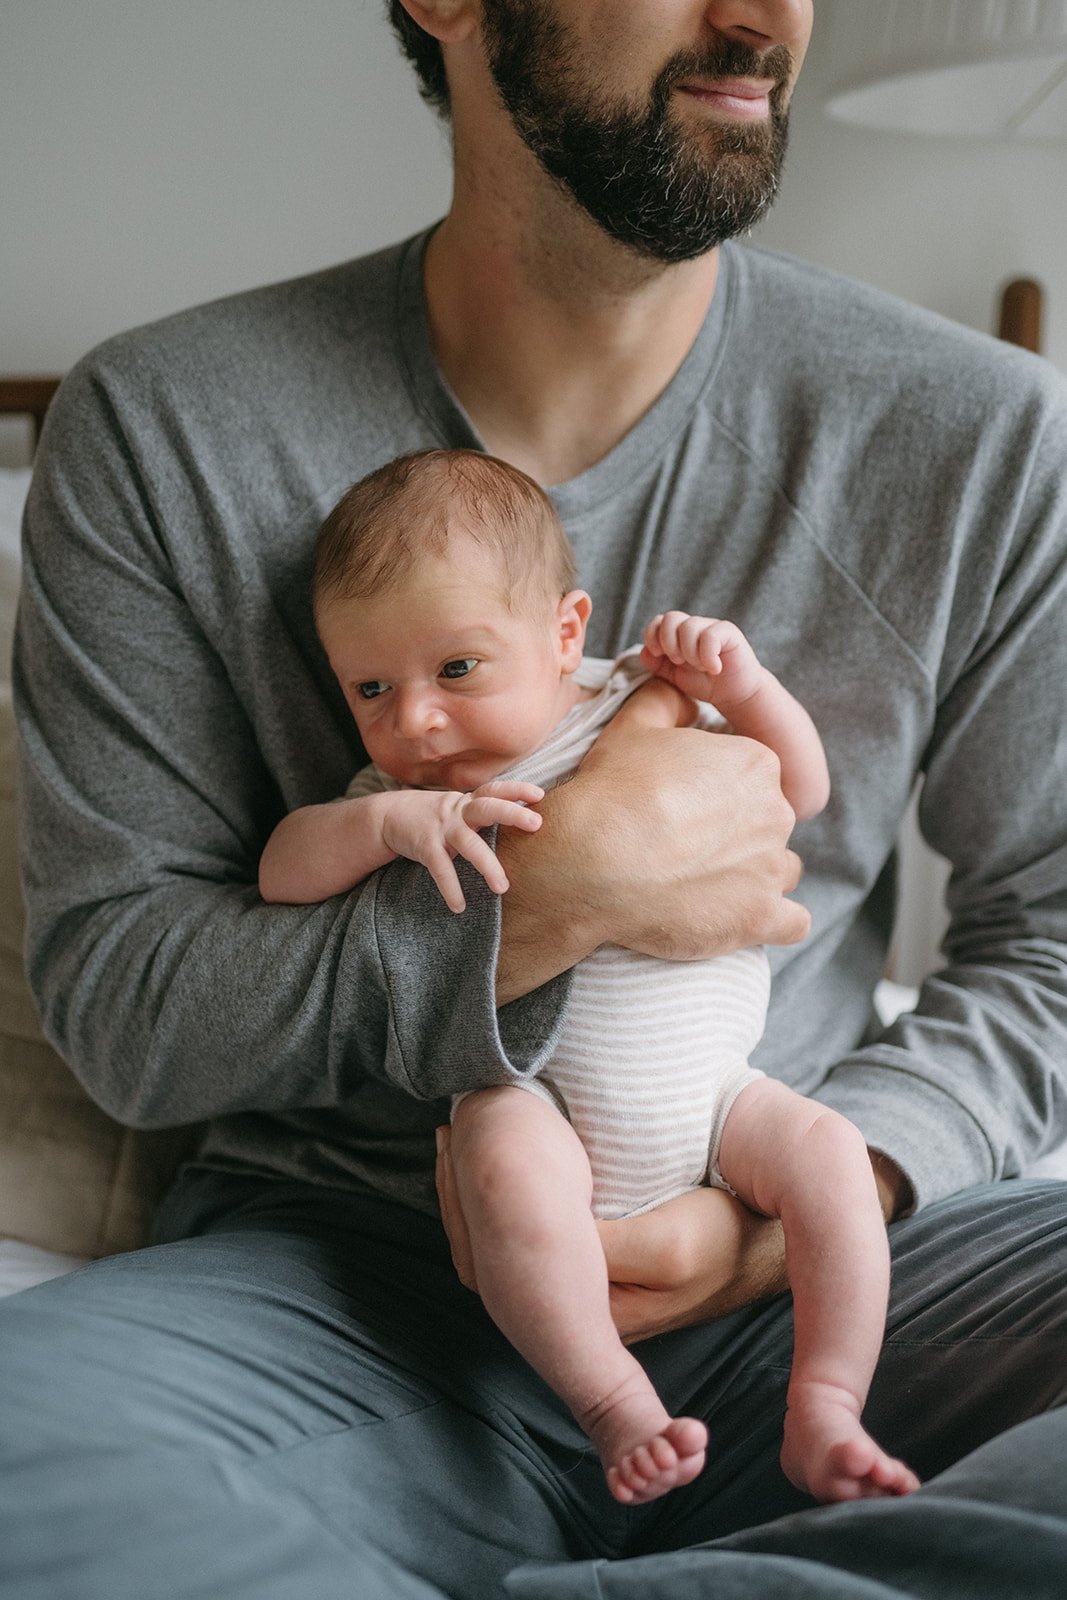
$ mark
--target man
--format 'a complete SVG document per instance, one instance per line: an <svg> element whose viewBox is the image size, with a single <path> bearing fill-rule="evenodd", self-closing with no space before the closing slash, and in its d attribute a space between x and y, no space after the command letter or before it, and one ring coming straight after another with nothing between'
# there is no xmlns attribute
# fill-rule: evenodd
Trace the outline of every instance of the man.
<svg viewBox="0 0 1067 1600"><path fill-rule="evenodd" d="M16 674L23 740L29 964L49 1030L104 1107L136 1126L206 1120L202 1149L163 1208L161 1246L12 1298L1 1313L5 1483L0 1498L0 1594L322 1596L820 1595L1061 1593L1067 1581L1063 1390L1066 1204L1057 1185L999 1184L1067 1128L1065 750L1050 685L1063 680L1067 398L1043 366L853 285L724 241L752 224L775 190L791 92L812 24L807 0L406 0L393 16L454 126L454 206L428 241L198 311L109 343L75 370L55 404L31 498ZM765 940L776 947L772 1019L757 1063L850 1114L869 1142L892 1231L896 1280L885 1353L866 1415L874 1436L932 1481L906 1500L813 1511L776 1466L791 1338L777 1235L726 1195L704 1191L604 1232L618 1318L668 1403L709 1422L709 1465L698 1480L639 1513L612 1506L569 1418L503 1343L455 1273L435 1208L430 1136L451 1091L538 1069L565 1001L568 967L604 940L684 956ZM597 604L591 648L612 654L664 605L735 616L817 718L836 785L831 809L797 836L803 887L774 773L745 741L675 733L600 741L580 775L548 801L536 841L500 841L512 886L499 913L468 877L465 917L439 913L418 871L397 862L359 893L313 908L263 907L254 888L257 853L283 809L340 792L361 756L311 626L306 582L316 523L345 484L399 451L442 442L491 448L550 486ZM872 1038L868 1005L886 945L895 825L920 766L927 833L954 862L948 960L914 1017ZM443 1139L438 1188L460 1274L469 1273ZM411 943L411 896L433 945Z"/></svg>

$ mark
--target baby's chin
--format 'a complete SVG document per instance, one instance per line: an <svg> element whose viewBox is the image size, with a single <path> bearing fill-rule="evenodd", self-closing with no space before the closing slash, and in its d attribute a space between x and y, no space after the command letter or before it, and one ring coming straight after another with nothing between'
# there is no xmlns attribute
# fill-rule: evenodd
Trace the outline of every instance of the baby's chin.
<svg viewBox="0 0 1067 1600"><path fill-rule="evenodd" d="M469 792L491 781L511 766L516 758L464 755L453 760L447 758L438 762L427 762L414 765L405 772L391 774L400 781L413 787L450 791Z"/></svg>

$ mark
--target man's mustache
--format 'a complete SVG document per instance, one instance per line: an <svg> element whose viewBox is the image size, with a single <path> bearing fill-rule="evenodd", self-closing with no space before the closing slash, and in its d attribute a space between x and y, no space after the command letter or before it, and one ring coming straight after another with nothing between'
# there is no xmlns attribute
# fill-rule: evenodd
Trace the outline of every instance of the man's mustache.
<svg viewBox="0 0 1067 1600"><path fill-rule="evenodd" d="M772 93L778 92L789 80L794 66L792 54L785 45L778 44L761 53L740 41L724 38L706 49L680 52L669 60L657 77L656 90L664 94L678 83L694 77L716 79L733 77L774 79L775 88Z"/></svg>

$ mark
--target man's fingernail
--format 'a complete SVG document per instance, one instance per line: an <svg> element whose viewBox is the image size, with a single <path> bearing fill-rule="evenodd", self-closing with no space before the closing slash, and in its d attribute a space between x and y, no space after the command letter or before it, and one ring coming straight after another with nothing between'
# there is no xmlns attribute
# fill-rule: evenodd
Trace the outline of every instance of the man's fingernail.
<svg viewBox="0 0 1067 1600"><path fill-rule="evenodd" d="M439 1156L442 1153L444 1140L443 1137L443 1132L440 1127L435 1130L435 1141L436 1151Z"/></svg>

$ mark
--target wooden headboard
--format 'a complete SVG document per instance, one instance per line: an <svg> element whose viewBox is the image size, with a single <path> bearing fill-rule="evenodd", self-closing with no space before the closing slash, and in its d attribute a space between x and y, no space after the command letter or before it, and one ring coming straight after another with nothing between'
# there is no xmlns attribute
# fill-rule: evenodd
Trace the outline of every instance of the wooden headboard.
<svg viewBox="0 0 1067 1600"><path fill-rule="evenodd" d="M61 381L60 377L50 376L7 377L0 379L0 415L25 415L31 419L33 447L36 446L48 407Z"/></svg>

